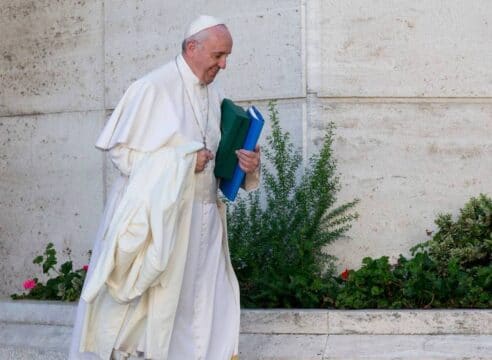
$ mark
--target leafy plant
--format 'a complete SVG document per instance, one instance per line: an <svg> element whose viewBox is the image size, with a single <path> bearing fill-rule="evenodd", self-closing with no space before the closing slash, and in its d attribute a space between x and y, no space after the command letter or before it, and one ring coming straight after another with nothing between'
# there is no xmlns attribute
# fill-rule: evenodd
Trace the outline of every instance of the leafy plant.
<svg viewBox="0 0 492 360"><path fill-rule="evenodd" d="M336 301L336 307L346 309L385 308L492 308L492 266L488 265L465 269L455 259L449 262L445 274L437 271L439 264L426 252L420 252L410 259L400 256L397 263L393 265L389 264L388 257L382 257L378 259L365 258L360 269L350 271L345 281L341 282Z"/></svg>
<svg viewBox="0 0 492 360"><path fill-rule="evenodd" d="M384 256L378 259L374 259L367 257L363 259L361 269L356 271L350 270L346 278L345 283L341 284L337 297L336 306L343 308L388 308L398 297L398 290L399 286L398 281L393 273L387 257Z"/></svg>
<svg viewBox="0 0 492 360"><path fill-rule="evenodd" d="M448 265L451 261L456 261L466 268L483 265L490 265L492 261L492 199L484 194L480 194L478 198L471 198L460 211L460 215L456 221L452 221L452 214L443 214L439 215L435 222L438 227L438 231L433 236L430 240L413 248L413 253L424 250L429 252L430 256L435 259L438 264L440 271L447 271Z"/></svg>
<svg viewBox="0 0 492 360"><path fill-rule="evenodd" d="M300 168L302 158L300 152L291 142L289 133L281 130L275 105L272 101L269 105L270 121L272 132L267 139L268 145L263 151L265 157L271 164L273 171L267 166L262 165L263 190L265 195L264 202L260 197L259 192L250 193L246 198L239 199L236 205L228 208L228 230L231 247L231 257L240 283L242 303L245 307L323 307L334 304L334 292L337 286L333 277L334 269L333 257L325 253L324 246L342 237L350 227L357 214L349 212L356 206L357 200L352 201L335 207L336 195L340 188L339 178L336 173L336 163L332 154L333 131L334 126L330 123L319 152L310 158L308 166L304 169Z"/></svg>
<svg viewBox="0 0 492 360"><path fill-rule="evenodd" d="M86 264L80 269L74 270L70 255L71 251L67 249L67 253L69 260L63 263L58 270L56 269L57 261L57 255L53 243L48 243L43 254L34 258L33 263L42 267L43 274L50 275L54 273L56 276L48 279L45 284L39 282L38 278L28 279L24 282L24 288L29 292L20 294L12 294L11 298L15 300L19 299L58 300L69 301L74 301L79 298L88 268Z"/></svg>

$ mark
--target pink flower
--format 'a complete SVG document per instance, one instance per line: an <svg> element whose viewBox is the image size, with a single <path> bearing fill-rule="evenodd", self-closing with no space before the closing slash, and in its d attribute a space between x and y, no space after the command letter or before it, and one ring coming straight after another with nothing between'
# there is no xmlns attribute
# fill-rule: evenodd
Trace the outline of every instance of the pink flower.
<svg viewBox="0 0 492 360"><path fill-rule="evenodd" d="M34 279L28 279L24 281L23 284L24 289L28 290L29 289L33 289L36 285L36 280Z"/></svg>
<svg viewBox="0 0 492 360"><path fill-rule="evenodd" d="M87 272L89 267L88 265L84 265L82 268L83 270Z"/></svg>
<svg viewBox="0 0 492 360"><path fill-rule="evenodd" d="M347 279L348 281L349 274L349 270L347 268L341 273L340 277L341 275L342 280L346 281Z"/></svg>

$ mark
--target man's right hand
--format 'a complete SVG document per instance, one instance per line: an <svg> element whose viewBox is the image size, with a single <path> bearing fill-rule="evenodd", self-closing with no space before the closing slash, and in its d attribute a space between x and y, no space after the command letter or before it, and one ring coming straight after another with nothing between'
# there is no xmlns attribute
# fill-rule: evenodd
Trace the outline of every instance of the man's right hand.
<svg viewBox="0 0 492 360"><path fill-rule="evenodd" d="M214 157L213 153L209 150L207 149L203 149L197 152L197 157L195 169L195 173L198 173L203 171L207 165L209 161L213 159Z"/></svg>

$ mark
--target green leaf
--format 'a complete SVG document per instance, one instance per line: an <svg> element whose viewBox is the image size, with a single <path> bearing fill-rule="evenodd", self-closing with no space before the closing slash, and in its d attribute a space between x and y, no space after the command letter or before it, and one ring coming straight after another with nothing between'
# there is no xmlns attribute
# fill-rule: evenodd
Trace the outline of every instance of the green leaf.
<svg viewBox="0 0 492 360"><path fill-rule="evenodd" d="M72 261L68 261L64 263L63 263L60 268L61 273L65 274L69 274L73 269L72 265Z"/></svg>

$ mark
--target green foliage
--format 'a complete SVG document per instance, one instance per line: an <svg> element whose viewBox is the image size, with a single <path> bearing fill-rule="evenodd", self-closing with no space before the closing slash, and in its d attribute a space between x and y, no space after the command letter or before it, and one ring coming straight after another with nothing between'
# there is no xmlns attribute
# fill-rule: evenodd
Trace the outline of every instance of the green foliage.
<svg viewBox="0 0 492 360"><path fill-rule="evenodd" d="M48 279L45 284L39 282L38 278L29 279L33 284L33 288L26 288L27 293L17 294L12 294L11 298L15 300L20 299L54 300L71 301L79 300L80 295L87 271L86 267L74 271L72 261L70 258L70 250L66 249L69 260L63 263L58 270L56 269L57 261L57 255L53 243L48 243L45 250L44 254L35 257L33 263L41 266L43 273L48 275L55 274L55 276Z"/></svg>
<svg viewBox="0 0 492 360"><path fill-rule="evenodd" d="M56 271L55 268L56 263L57 265L56 251L54 247L53 243L48 243L45 250L44 255L40 255L36 257L33 261L34 264L40 264L42 267L44 275L45 274L49 273L51 269L52 270Z"/></svg>
<svg viewBox="0 0 492 360"><path fill-rule="evenodd" d="M341 283L337 297L336 307L348 309L380 308L492 308L492 267L488 265L465 269L455 260L449 262L445 274L441 274L437 270L440 265L425 252L420 252L410 259L400 256L396 265L390 265L386 256L378 259L364 258L362 267L358 270L350 271L346 283Z"/></svg>
<svg viewBox="0 0 492 360"><path fill-rule="evenodd" d="M460 211L457 221L453 221L451 214L443 214L439 215L435 222L438 227L438 231L433 235L432 239L424 243L413 248L413 253L424 250L429 252L430 256L438 263L440 271L446 271L450 262L455 261L466 268L483 265L490 265L492 260L492 199L483 194L476 198L471 198Z"/></svg>
<svg viewBox="0 0 492 360"><path fill-rule="evenodd" d="M387 256L378 259L364 258L362 267L355 271L350 271L346 282L341 284L337 297L336 306L340 308L444 308L448 307L469 308L492 308L492 200L482 193L478 198L471 198L460 211L460 215L455 222L450 214L440 214L435 222L439 229L429 241L419 244L411 249L413 258L407 259L401 255L396 265L389 265Z"/></svg>
<svg viewBox="0 0 492 360"><path fill-rule="evenodd" d="M334 304L334 292L337 286L336 282L332 275L334 270L333 257L324 253L323 248L328 244L340 238L350 227L357 214L348 212L354 208L357 200L334 207L340 186L332 153L333 123L328 127L320 152L311 157L305 169L300 169L302 158L300 152L293 146L288 132L281 132L275 103L269 103L269 110L272 133L267 139L269 145L263 148L264 157L270 162L274 170L270 171L267 166L262 165L262 183L266 201L261 201L259 192L250 193L247 198L239 199L234 207L228 209L228 229L232 261L240 283L242 303L244 307L324 307Z"/></svg>
<svg viewBox="0 0 492 360"><path fill-rule="evenodd" d="M348 272L348 277L345 284L341 283L336 303L336 307L347 308L388 308L392 302L397 291L398 286L397 281L392 271L387 257L382 257L378 259L374 259L367 257L363 259L361 269L356 271L352 270Z"/></svg>

